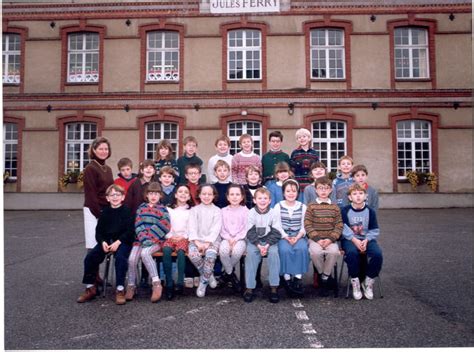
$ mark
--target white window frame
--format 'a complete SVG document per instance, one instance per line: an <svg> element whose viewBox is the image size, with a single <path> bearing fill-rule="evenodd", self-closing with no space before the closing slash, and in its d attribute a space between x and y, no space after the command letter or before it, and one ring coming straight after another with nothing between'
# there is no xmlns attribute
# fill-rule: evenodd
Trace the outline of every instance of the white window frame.
<svg viewBox="0 0 474 352"><path fill-rule="evenodd" d="M171 144L173 149L173 159L176 159L179 154L179 124L172 122L164 122L152 121L146 123L144 131L145 135L144 141L144 158L147 159L155 160L155 153L157 144L164 139L168 140ZM149 138L149 133L154 133L159 135ZM153 127L155 132L149 129Z"/></svg>
<svg viewBox="0 0 474 352"><path fill-rule="evenodd" d="M18 158L18 148L19 128L18 124L14 123L4 123L3 128L3 151L4 155L3 172L9 172L9 180L16 180L17 178L19 161ZM10 161L10 167L6 167L7 160ZM16 162L15 168L11 164Z"/></svg>
<svg viewBox="0 0 474 352"><path fill-rule="evenodd" d="M147 46L146 53L146 69L147 67L146 78L146 82L165 81L179 81L180 47L180 37L179 32L166 30L164 31L151 31L147 32L146 39ZM161 47L150 47L152 36L161 36ZM159 64L154 64L151 68L150 57L153 55L159 56L158 60ZM176 60L167 58L167 56L175 54L177 55ZM167 45L170 39L172 45ZM171 35L172 38L166 38Z"/></svg>
<svg viewBox="0 0 474 352"><path fill-rule="evenodd" d="M395 71L395 79L426 79L430 78L429 61L428 29L416 27L400 27L394 29L394 49ZM408 29L408 44L397 43L398 34ZM420 31L424 33L424 43L420 44L413 44L415 31L418 32ZM403 74L403 71L407 69L407 64L403 65L406 60L408 65L408 75ZM402 52L406 52L408 56L404 57ZM423 61L421 55L424 52L425 57ZM421 54L416 58L415 52ZM415 70L418 70L419 74L415 75ZM402 75L398 74L401 69ZM425 66L423 75L423 65ZM417 60L418 60L418 65L416 65Z"/></svg>
<svg viewBox="0 0 474 352"><path fill-rule="evenodd" d="M4 33L2 37L3 37L2 51L3 69L3 75L2 79L4 84L20 84L21 76L20 78L21 70L21 35L14 33ZM13 44L13 48L9 47Z"/></svg>
<svg viewBox="0 0 474 352"><path fill-rule="evenodd" d="M312 122L312 144L314 149L318 150L320 157L320 161L326 165L328 172L337 172L337 167L339 158L347 154L347 137L348 135L347 122L338 120L320 120ZM324 131L326 134L326 138L316 137L317 126L325 123L325 127L321 126L320 131ZM344 147L341 151L337 145L344 142ZM343 135L341 138L338 134L342 130ZM330 135L333 133L337 134L334 136ZM338 154L335 156L331 155L334 153ZM322 148L324 144L326 149Z"/></svg>
<svg viewBox="0 0 474 352"><path fill-rule="evenodd" d="M399 180L406 180L406 171L432 172L432 125L430 121L422 120L403 120L397 122L396 128L397 140L397 175ZM408 144L409 148L400 149L400 143ZM423 152L428 152L428 156L427 158L423 156ZM406 161L404 166L400 164L402 160ZM421 128L425 123L428 128ZM427 145L428 148L423 148L423 144ZM403 158L400 158L402 152L404 153ZM418 165L420 163L426 165ZM399 173L403 170L402 174ZM401 128L402 126L407 128Z"/></svg>
<svg viewBox="0 0 474 352"><path fill-rule="evenodd" d="M72 122L65 125L65 161L64 170L66 174L69 171L82 171L89 162L88 150L90 145L98 135L98 127L96 123L90 122ZM79 126L79 139L74 136L71 138L69 134L70 129ZM70 153L79 153L79 158L70 157ZM79 149L76 149L78 144Z"/></svg>
<svg viewBox="0 0 474 352"><path fill-rule="evenodd" d="M330 79L335 79L340 80L346 78L345 57L345 37L343 29L331 28L318 28L310 30L310 49L311 71L311 79L325 80ZM340 44L330 44L330 33L339 33L341 42ZM324 44L320 44L316 42L316 32L324 32ZM318 58L324 52L324 67L319 68L318 64L319 62ZM324 77L312 74L315 71L322 71L323 69L325 73ZM338 70L342 69L342 75L338 76ZM331 67L334 61L336 63L335 67ZM334 58L330 57L335 54ZM339 58L335 57L339 54Z"/></svg>
<svg viewBox="0 0 474 352"><path fill-rule="evenodd" d="M240 80L250 80L248 81L262 80L262 32L258 29L237 29L235 30L229 30L227 34L227 78L229 81ZM258 62L258 69L259 77L250 77L247 73L247 68L252 69L252 76L255 69L255 67L247 67L248 60L254 62ZM247 45L247 39L250 35L251 33L253 39L258 38L258 45ZM237 35L241 32L241 38L232 38L233 34ZM242 77L237 77L237 74L240 68L242 72ZM242 40L242 45L238 45L238 41ZM239 61L243 67L237 67ZM235 68L230 68L234 65L230 64L235 62ZM258 33L258 37L253 36L254 33ZM231 77L231 73L235 73L235 77ZM231 45L233 41L235 41L235 45ZM237 57L234 59L231 57L233 56ZM258 59L254 57L258 55ZM250 58L247 56L253 56Z"/></svg>
<svg viewBox="0 0 474 352"><path fill-rule="evenodd" d="M263 133L262 129L263 129L262 123L258 121L248 120L243 120L241 121L236 121L228 122L227 127L227 134L231 142L230 147L230 152L233 156L240 151L239 139L242 134L248 134L252 136L253 144L253 151L258 155L262 156L262 144L263 140L262 137Z"/></svg>
<svg viewBox="0 0 474 352"><path fill-rule="evenodd" d="M99 33L93 32L77 32L68 34L68 51L67 74L67 83L95 83L99 82L100 72L99 73L100 47L100 38ZM78 41L82 43L81 48L71 48L73 37L79 37ZM76 63L76 68L72 73L71 66L73 57L78 58L78 63ZM91 40L95 45L89 49L88 44L88 37L96 37Z"/></svg>

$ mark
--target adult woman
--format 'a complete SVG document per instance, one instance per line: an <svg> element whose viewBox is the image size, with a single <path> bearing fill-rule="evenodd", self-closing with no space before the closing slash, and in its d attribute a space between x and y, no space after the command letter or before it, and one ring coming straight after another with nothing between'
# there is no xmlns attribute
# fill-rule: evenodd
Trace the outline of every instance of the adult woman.
<svg viewBox="0 0 474 352"><path fill-rule="evenodd" d="M86 248L91 250L96 245L95 234L95 230L102 207L107 206L106 193L107 188L113 183L113 176L111 168L106 165L106 161L111 155L111 150L110 143L106 137L97 137L90 146L88 151L88 155L90 159L90 163L84 168L84 191L85 195L84 206L84 221Z"/></svg>

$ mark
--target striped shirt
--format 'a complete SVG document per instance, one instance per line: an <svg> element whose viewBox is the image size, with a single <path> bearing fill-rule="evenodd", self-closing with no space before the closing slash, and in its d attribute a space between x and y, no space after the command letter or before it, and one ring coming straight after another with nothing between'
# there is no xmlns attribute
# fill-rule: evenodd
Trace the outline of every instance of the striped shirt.
<svg viewBox="0 0 474 352"><path fill-rule="evenodd" d="M306 206L300 202L296 201L294 206L290 207L286 204L286 201L280 201L275 207L275 211L277 211L280 215L281 224L284 231L285 232L281 234L283 238L288 237L293 237L297 236L300 232L304 232L304 218L306 210Z"/></svg>
<svg viewBox="0 0 474 352"><path fill-rule="evenodd" d="M343 224L340 210L338 206L334 204L320 203L322 204L314 203L309 203L305 216L304 224L306 231L308 237L313 240L316 241L323 239L330 239L333 243L340 238L342 232Z"/></svg>
<svg viewBox="0 0 474 352"><path fill-rule="evenodd" d="M149 247L160 242L165 240L165 236L170 230L170 219L168 211L163 205L159 204L151 207L146 203L142 203L137 210L135 221L135 231L137 240L141 245L143 247Z"/></svg>
<svg viewBox="0 0 474 352"><path fill-rule="evenodd" d="M306 151L301 148L297 148L292 152L290 160L290 165L293 170L295 175L295 179L299 182L300 186L300 191L303 192L306 186L312 183L313 179L310 175L310 168L312 163L319 161L319 155L317 151L311 148Z"/></svg>

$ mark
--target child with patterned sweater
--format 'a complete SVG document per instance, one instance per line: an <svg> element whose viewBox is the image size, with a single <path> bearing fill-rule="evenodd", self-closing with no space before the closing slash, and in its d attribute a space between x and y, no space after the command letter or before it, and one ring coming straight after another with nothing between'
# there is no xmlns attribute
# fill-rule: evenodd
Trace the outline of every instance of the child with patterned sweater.
<svg viewBox="0 0 474 352"><path fill-rule="evenodd" d="M178 166L176 161L173 157L173 148L171 144L168 140L164 139L159 142L156 147L155 154L155 164L156 174L159 174L161 168L167 166L172 168L175 172L175 179L179 175L179 171Z"/></svg>
<svg viewBox="0 0 474 352"><path fill-rule="evenodd" d="M253 152L253 141L251 135L247 134L242 134L239 139L239 144L241 148L241 151L233 156L231 168L231 171L233 182L241 185L246 184L246 169L250 166L256 166L261 172L262 168L261 160L259 156Z"/></svg>
<svg viewBox="0 0 474 352"><path fill-rule="evenodd" d="M366 196L366 189L355 182L349 189L348 194L351 204L342 209L342 218L344 225L341 243L342 247L345 252L345 260L347 264L353 290L353 295L354 299L359 300L362 298L361 287L364 295L369 300L373 299L373 286L374 280L380 273L383 261L382 251L377 242L380 232L375 211L367 206L365 202ZM367 266L365 275L365 279L361 284L359 279L360 271L359 265L361 255L365 255L367 262Z"/></svg>
<svg viewBox="0 0 474 352"><path fill-rule="evenodd" d="M140 205L136 212L135 225L136 240L129 258L129 273L127 290L126 295L126 300L132 300L136 291L135 286L137 275L137 265L140 257L152 279L152 291L151 302L155 303L161 298L162 290L161 282L159 277L156 263L152 255L163 247L166 234L170 231L170 221L169 214L166 208L159 203L162 192L159 183L155 182L151 182L147 187L145 191L145 198L148 200Z"/></svg>
<svg viewBox="0 0 474 352"><path fill-rule="evenodd" d="M308 205L304 222L307 235L309 239L309 252L312 260L317 270L318 280L321 283L319 292L321 296L326 296L332 270L339 256L339 248L336 241L340 238L343 226L340 210L337 205L331 203L329 196L331 192L331 181L326 177L321 177L316 179L315 185L317 196L316 200Z"/></svg>
<svg viewBox="0 0 474 352"><path fill-rule="evenodd" d="M298 143L298 148L294 150L291 154L290 161L290 166L293 170L295 178L298 182L300 186L300 192L303 193L306 186L310 184L312 180L309 174L311 165L315 162L319 161L319 156L318 152L311 147L311 133L308 129L301 128L297 130L295 135ZM302 200L302 197L298 199Z"/></svg>

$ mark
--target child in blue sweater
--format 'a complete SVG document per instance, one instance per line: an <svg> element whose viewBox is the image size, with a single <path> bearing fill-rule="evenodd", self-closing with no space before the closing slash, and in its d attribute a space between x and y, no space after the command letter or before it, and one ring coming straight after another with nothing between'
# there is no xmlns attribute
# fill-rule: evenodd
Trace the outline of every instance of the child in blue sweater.
<svg viewBox="0 0 474 352"><path fill-rule="evenodd" d="M333 189L330 197L332 204L337 204L341 209L346 206L349 205L348 194L349 187L354 183L354 181L351 176L351 173L353 165L353 159L346 155L340 158L338 162L338 168L339 172L337 173L336 177L333 181Z"/></svg>

